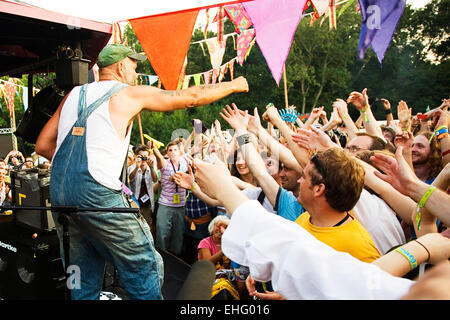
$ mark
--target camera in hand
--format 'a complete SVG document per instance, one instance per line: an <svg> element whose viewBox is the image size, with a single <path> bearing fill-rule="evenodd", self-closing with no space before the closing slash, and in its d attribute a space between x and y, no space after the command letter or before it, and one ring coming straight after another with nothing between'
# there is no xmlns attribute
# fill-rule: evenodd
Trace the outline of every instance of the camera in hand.
<svg viewBox="0 0 450 320"><path fill-rule="evenodd" d="M148 159L148 157L142 156L139 157L143 160L141 161L147 161Z"/></svg>

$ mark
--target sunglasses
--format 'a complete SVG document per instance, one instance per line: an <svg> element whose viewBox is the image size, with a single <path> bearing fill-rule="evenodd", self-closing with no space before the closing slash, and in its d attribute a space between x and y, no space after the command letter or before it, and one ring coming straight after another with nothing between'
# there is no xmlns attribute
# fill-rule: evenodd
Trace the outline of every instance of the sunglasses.
<svg viewBox="0 0 450 320"><path fill-rule="evenodd" d="M313 163L317 170L321 175L324 181L326 177L325 172L317 156L317 154L315 154L311 157L310 161Z"/></svg>

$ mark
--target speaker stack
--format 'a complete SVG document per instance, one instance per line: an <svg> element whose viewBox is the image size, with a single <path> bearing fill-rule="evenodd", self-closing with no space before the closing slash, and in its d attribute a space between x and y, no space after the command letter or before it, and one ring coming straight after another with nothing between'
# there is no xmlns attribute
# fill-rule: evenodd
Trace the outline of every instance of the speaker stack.
<svg viewBox="0 0 450 320"><path fill-rule="evenodd" d="M0 298L7 300L57 300L64 299L65 277L59 250L58 238L53 233L45 234L38 234L30 230L18 227L12 222L0 224Z"/></svg>
<svg viewBox="0 0 450 320"><path fill-rule="evenodd" d="M59 242L53 220L49 211L29 210L14 210L13 219L3 219L4 222L0 223L0 299L9 300L59 300L65 298L65 275L61 258ZM25 206L42 207L49 206L49 176L48 172L36 169L29 169L19 172L11 171L11 177L12 195L15 206Z"/></svg>

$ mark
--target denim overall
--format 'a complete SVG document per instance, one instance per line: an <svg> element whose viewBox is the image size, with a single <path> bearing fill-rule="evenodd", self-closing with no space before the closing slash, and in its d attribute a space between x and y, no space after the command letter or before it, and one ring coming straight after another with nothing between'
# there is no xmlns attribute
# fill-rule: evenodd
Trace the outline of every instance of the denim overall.
<svg viewBox="0 0 450 320"><path fill-rule="evenodd" d="M104 212L78 212L71 214L69 227L70 237L70 266L79 266L80 274L79 285L72 285L71 296L73 300L98 300L102 286L106 260L117 269L121 281L130 299L148 299L157 300L162 299L161 288L163 276L163 270L162 259L155 249L152 236L148 225L140 214ZM86 106L86 96L87 84L81 88L78 105L78 118L72 129L67 135L54 157L52 164L50 188L50 200L52 205L57 206L98 207L108 208L115 207L129 207L128 203L121 192L106 187L95 181L88 170L88 162L86 148L86 125L87 119L96 108L127 85L118 83L99 99L90 105ZM58 213L54 213L53 217L56 224L61 247L61 256L64 257L62 243L62 227L58 222Z"/></svg>

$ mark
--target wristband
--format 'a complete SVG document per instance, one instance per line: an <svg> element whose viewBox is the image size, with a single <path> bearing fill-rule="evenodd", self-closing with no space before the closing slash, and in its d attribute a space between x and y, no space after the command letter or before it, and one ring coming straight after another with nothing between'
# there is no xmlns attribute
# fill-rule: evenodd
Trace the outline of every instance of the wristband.
<svg viewBox="0 0 450 320"><path fill-rule="evenodd" d="M446 150L446 151L442 153L442 157L446 156L446 155L450 154L450 149Z"/></svg>
<svg viewBox="0 0 450 320"><path fill-rule="evenodd" d="M385 109L385 114L387 115L392 114L392 113L391 109Z"/></svg>
<svg viewBox="0 0 450 320"><path fill-rule="evenodd" d="M408 261L410 265L411 270L412 270L418 266L417 261L414 256L405 249L402 247L395 249L394 251L399 253L405 257Z"/></svg>
<svg viewBox="0 0 450 320"><path fill-rule="evenodd" d="M446 126L441 126L436 129L431 136L429 141L431 141L435 135L438 141L439 140L443 138L448 137L448 130Z"/></svg>
<svg viewBox="0 0 450 320"><path fill-rule="evenodd" d="M343 120L348 117L348 114L346 114L342 116L341 119Z"/></svg>
<svg viewBox="0 0 450 320"><path fill-rule="evenodd" d="M420 230L421 218L421 210L425 205L427 201L436 188L436 187L431 185L422 197L418 204L417 208L416 221L418 230Z"/></svg>
<svg viewBox="0 0 450 320"><path fill-rule="evenodd" d="M428 253L428 257L426 261L424 262L428 262L429 261L431 256L429 250L420 242L416 239L417 240L413 240L422 246L427 252Z"/></svg>
<svg viewBox="0 0 450 320"><path fill-rule="evenodd" d="M250 135L248 133L244 133L246 134L243 134L237 137L237 141L239 146L241 146L247 144L252 141L251 140Z"/></svg>
<svg viewBox="0 0 450 320"><path fill-rule="evenodd" d="M363 114L364 118L364 121L367 123L369 123L369 120L367 115L367 111L368 111L370 107L367 103L366 108L365 110L361 110L360 113Z"/></svg>
<svg viewBox="0 0 450 320"><path fill-rule="evenodd" d="M195 180L192 186L189 190L189 191L193 192L195 190L196 186Z"/></svg>

